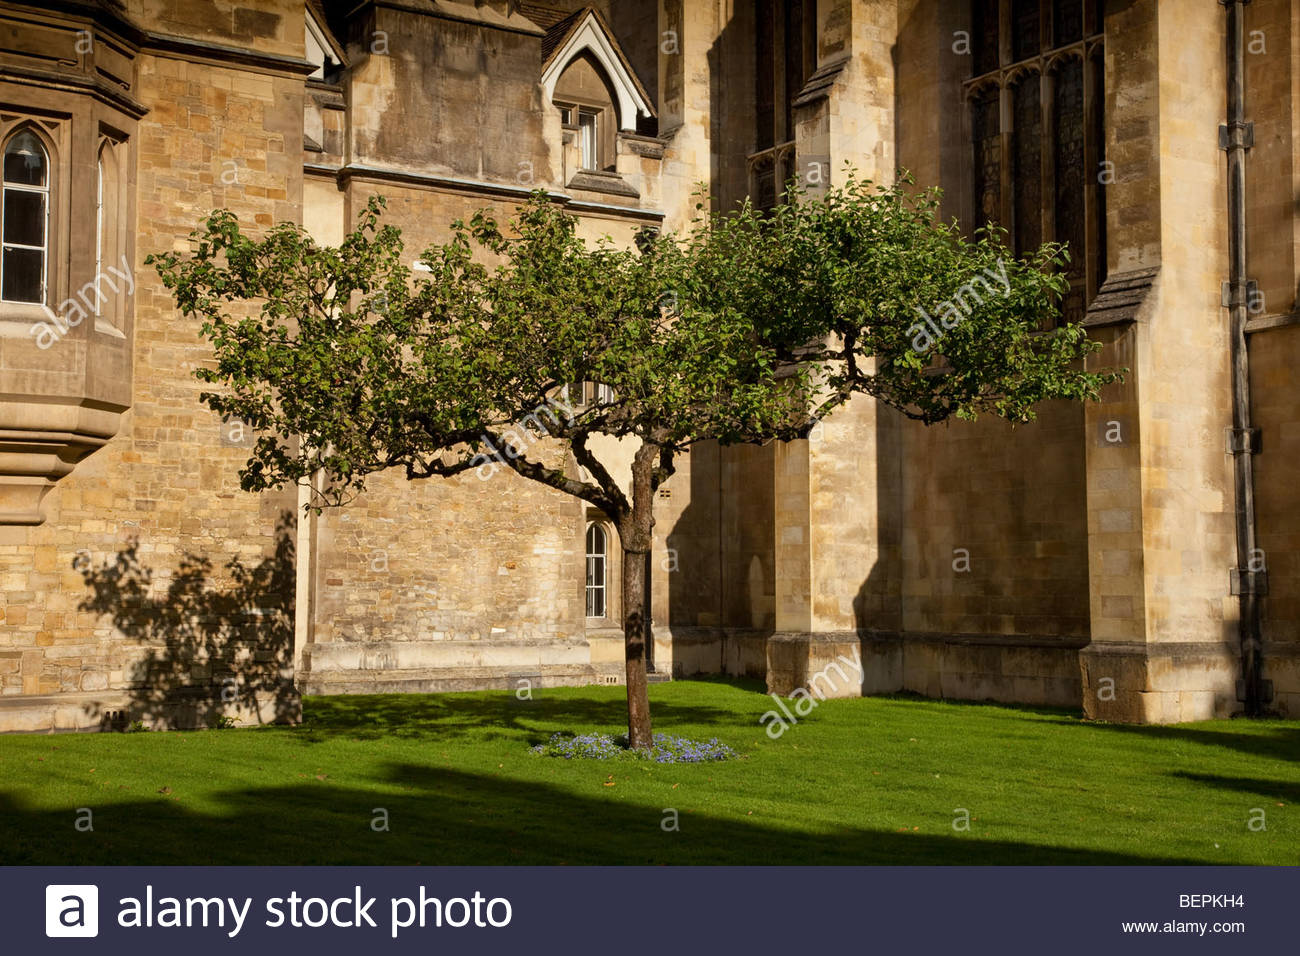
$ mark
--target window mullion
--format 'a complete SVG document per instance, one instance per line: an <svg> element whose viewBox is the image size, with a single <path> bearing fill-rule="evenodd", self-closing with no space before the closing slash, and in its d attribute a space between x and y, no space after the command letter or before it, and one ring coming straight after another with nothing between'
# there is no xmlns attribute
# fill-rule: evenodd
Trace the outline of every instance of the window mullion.
<svg viewBox="0 0 1300 956"><path fill-rule="evenodd" d="M1098 152L1094 134L1095 110L1101 107L1096 102L1094 82L1094 58L1084 54L1082 65L1083 89L1084 196L1085 276L1085 302L1090 301L1100 287L1098 255L1105 256L1105 250L1097 251L1098 221L1098 190L1102 188L1098 175Z"/></svg>
<svg viewBox="0 0 1300 956"><path fill-rule="evenodd" d="M999 22L998 31L999 53L998 63L1000 67L1005 67L1013 62L1013 44L1014 28L1012 0L998 0L998 14Z"/></svg>
<svg viewBox="0 0 1300 956"><path fill-rule="evenodd" d="M1005 75L1000 77L999 92L999 115L1000 145L999 168L1000 194L1000 213L999 222L1007 231L1008 243L1011 249L1016 249L1015 220L1015 193L1016 187L1012 171L1014 164L1014 113L1012 100L1013 90Z"/></svg>
<svg viewBox="0 0 1300 956"><path fill-rule="evenodd" d="M1044 70L1040 75L1041 136L1040 156L1041 168L1041 236L1044 241L1054 241L1056 237L1055 215L1056 179L1055 158L1056 126L1055 103L1055 73ZM1047 7L1049 11L1052 5L1048 2Z"/></svg>

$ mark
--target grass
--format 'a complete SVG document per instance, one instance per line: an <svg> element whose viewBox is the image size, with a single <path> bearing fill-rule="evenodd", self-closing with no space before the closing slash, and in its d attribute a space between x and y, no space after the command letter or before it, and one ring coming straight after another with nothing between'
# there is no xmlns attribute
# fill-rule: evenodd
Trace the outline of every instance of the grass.
<svg viewBox="0 0 1300 956"><path fill-rule="evenodd" d="M625 712L621 687L539 690L528 703L507 692L307 698L302 726L191 732L0 737L0 864L552 864L557 863L780 864L1297 864L1300 855L1300 723L1220 721L1165 727L1089 724L1066 712L897 698L827 700L775 741L765 736L758 718L774 704L755 684L692 680L651 686L656 729L703 740L716 736L747 757L700 766L563 760L532 755L527 749L558 731L621 731ZM93 810L93 833L75 828L81 807ZM389 832L372 830L378 807L388 812ZM954 829L961 807L970 812L969 832ZM1263 810L1266 830L1247 827L1255 810Z"/></svg>

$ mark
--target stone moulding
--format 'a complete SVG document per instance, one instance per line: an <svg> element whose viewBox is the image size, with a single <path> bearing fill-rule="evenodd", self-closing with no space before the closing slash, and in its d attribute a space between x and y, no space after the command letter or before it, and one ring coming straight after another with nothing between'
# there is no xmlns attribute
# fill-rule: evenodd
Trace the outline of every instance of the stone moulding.
<svg viewBox="0 0 1300 956"><path fill-rule="evenodd" d="M1086 327L1098 327L1121 324L1138 321L1141 310L1157 280L1160 266L1150 268L1131 270L1113 274L1107 277L1087 311L1082 323Z"/></svg>
<svg viewBox="0 0 1300 956"><path fill-rule="evenodd" d="M92 404L86 399L13 396L0 396L0 525L37 525L44 521L41 504L45 496L58 480L70 473L81 460L108 442L117 433L124 406Z"/></svg>
<svg viewBox="0 0 1300 956"><path fill-rule="evenodd" d="M793 101L792 105L796 108L802 107L828 97L834 84L851 59L847 56L822 66L813 73Z"/></svg>
<svg viewBox="0 0 1300 956"><path fill-rule="evenodd" d="M622 196L636 199L640 197L639 192L629 183L617 174L587 170L576 172L565 188L601 193L609 195Z"/></svg>
<svg viewBox="0 0 1300 956"><path fill-rule="evenodd" d="M325 164L306 163L303 168L306 174L324 178L333 177L343 190L354 180L369 183L390 183L405 186L463 193L490 200L502 198L523 203L534 191L528 187L359 164L351 164L339 167ZM661 210L580 200L560 191L548 191L549 199L573 212L658 222L664 219L665 213Z"/></svg>

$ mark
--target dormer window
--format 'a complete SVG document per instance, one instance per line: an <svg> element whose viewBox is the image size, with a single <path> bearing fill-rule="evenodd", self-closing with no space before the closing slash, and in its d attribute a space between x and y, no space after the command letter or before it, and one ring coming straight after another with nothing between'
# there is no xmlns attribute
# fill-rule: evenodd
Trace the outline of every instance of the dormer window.
<svg viewBox="0 0 1300 956"><path fill-rule="evenodd" d="M601 134L604 123L602 123L604 110L592 107L569 106L560 106L562 122L564 126L574 131L579 152L580 169L590 171L604 168Z"/></svg>
<svg viewBox="0 0 1300 956"><path fill-rule="evenodd" d="M586 7L552 26L543 42L544 55L542 85L546 98L560 110L562 122L570 136L565 137L577 155L570 154L566 162L577 166L576 173L613 173L615 164L618 131L635 132L639 116L648 120L654 116L647 94L635 76L600 14Z"/></svg>

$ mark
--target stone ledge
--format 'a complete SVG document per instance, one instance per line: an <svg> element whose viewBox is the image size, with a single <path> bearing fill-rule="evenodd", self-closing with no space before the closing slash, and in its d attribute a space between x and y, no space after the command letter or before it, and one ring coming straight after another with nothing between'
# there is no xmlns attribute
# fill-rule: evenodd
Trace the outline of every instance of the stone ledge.
<svg viewBox="0 0 1300 956"><path fill-rule="evenodd" d="M1099 642L1086 647L1079 655L1085 717L1091 719L1120 723L1176 723L1230 716L1241 709L1236 700L1236 681L1240 666L1238 648L1226 642L1184 643Z"/></svg>
<svg viewBox="0 0 1300 956"><path fill-rule="evenodd" d="M591 667L534 667L520 666L516 667L468 668L459 667L405 671L328 671L306 675L300 682L303 694L320 695L399 693L434 693L489 690L515 690L521 679L528 679L533 690L562 686L584 686L600 683L598 671Z"/></svg>
<svg viewBox="0 0 1300 956"><path fill-rule="evenodd" d="M1037 706L1079 707L1080 699L1078 653L1084 639L1037 635L946 634L934 632L840 631L803 633L774 633L766 644L768 692L788 695L800 688L818 691L818 696L852 697L908 691L939 699L982 700ZM860 665L859 680L850 683L840 676L853 664Z"/></svg>
<svg viewBox="0 0 1300 956"><path fill-rule="evenodd" d="M1090 328L1127 323L1137 321L1142 307L1157 280L1160 271L1158 267L1131 270L1110 275L1103 283L1096 296L1088 308L1082 324Z"/></svg>
<svg viewBox="0 0 1300 956"><path fill-rule="evenodd" d="M566 186L570 190L579 190L607 195L639 199L640 193L619 174L592 170L582 170L575 173Z"/></svg>
<svg viewBox="0 0 1300 956"><path fill-rule="evenodd" d="M277 693L258 693L253 700L221 702L218 688L196 688L193 693L179 694L167 702L143 704L135 693L121 691L85 692L51 695L17 695L0 698L0 733L47 733L121 730L138 719L149 730L190 730L211 728L217 715L234 718L243 726L277 723L297 723L301 718L301 699L291 687Z"/></svg>

